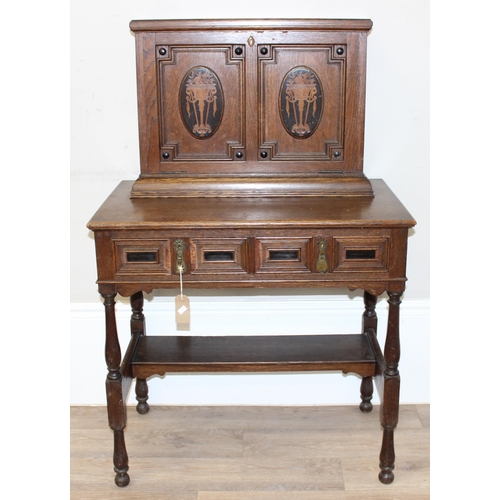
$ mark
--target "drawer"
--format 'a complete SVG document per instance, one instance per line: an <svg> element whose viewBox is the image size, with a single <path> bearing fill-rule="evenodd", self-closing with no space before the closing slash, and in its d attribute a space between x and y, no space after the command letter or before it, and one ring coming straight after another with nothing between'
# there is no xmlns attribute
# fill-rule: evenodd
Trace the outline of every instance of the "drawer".
<svg viewBox="0 0 500 500"><path fill-rule="evenodd" d="M256 273L293 272L310 272L310 257L312 240L309 238L256 238Z"/></svg>
<svg viewBox="0 0 500 500"><path fill-rule="evenodd" d="M171 270L170 259L169 240L151 240L114 240L114 250L116 271L116 275L142 273L146 272L151 273L158 272L170 274Z"/></svg>
<svg viewBox="0 0 500 500"><path fill-rule="evenodd" d="M334 271L370 270L375 271L388 271L387 265L388 247L389 238L381 236L379 237L357 237L353 238L349 237L344 238L340 237L335 239L334 262Z"/></svg>
<svg viewBox="0 0 500 500"><path fill-rule="evenodd" d="M248 272L248 244L246 238L195 238L190 240L190 248L191 274L205 274L244 273Z"/></svg>

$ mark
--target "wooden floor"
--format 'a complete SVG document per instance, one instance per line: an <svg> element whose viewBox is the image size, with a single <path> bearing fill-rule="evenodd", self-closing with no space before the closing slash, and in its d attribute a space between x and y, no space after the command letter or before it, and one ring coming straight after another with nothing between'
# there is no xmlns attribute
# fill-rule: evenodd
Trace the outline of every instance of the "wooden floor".
<svg viewBox="0 0 500 500"><path fill-rule="evenodd" d="M382 485L378 480L378 458L382 437L378 406L369 414L364 414L355 406L308 407L152 407L147 415L139 415L132 406L128 410L128 423L125 435L129 458L131 482L126 488L115 487L112 460L113 435L108 426L105 407L71 407L71 499L212 500L429 500L429 434L430 410L428 405L407 405L400 408L400 422L395 433L396 453L395 481L390 485Z"/></svg>

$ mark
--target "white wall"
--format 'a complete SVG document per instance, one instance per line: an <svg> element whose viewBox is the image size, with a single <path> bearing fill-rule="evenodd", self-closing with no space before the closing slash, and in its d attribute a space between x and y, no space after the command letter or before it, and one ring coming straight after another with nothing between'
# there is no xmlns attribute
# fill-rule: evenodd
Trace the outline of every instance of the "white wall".
<svg viewBox="0 0 500 500"><path fill-rule="evenodd" d="M425 402L430 400L428 378L429 336L429 6L427 1L371 0L319 0L314 3L296 4L292 11L289 3L281 0L242 2L217 1L193 3L79 0L72 2L71 17L71 218L71 400L74 404L103 403L105 367L103 356L103 311L97 291L93 236L84 226L119 180L137 178L139 171L134 38L128 28L129 20L158 18L274 18L370 18L375 23L368 39L368 61L365 154L365 173L370 178L383 178L406 206L418 222L409 239L408 284L404 296L402 346L403 402ZM273 401L285 404L331 404L352 402L352 392L358 398L358 380L332 384L330 377L343 378L338 375L258 375L174 376L175 383L152 381L151 400L184 404L268 404ZM347 300L335 295L333 302L323 293L317 300L306 290L291 291L267 291L260 297L252 291L217 292L215 299L209 292L192 291L193 305L202 305L197 318L195 309L191 333L197 334L196 321L211 326L209 310L215 308L223 315L225 306L240 313L229 318L237 329L260 324L253 314L248 314L248 307L259 309L274 305L281 320L279 325L264 325L263 330L276 327L282 332L293 331L307 319L306 306L312 317L326 316L329 320L313 328L326 328L337 319L326 312L335 303L349 330L358 328L361 309L359 294L352 294ZM164 322L170 329L170 293L159 294L146 307L153 310L153 320L147 324L159 333ZM123 302L119 302L120 321L126 326L128 315ZM293 300L298 309L295 315L288 312L285 298ZM357 386L354 391L339 388L345 383ZM270 388L268 393L256 391L256 387Z"/></svg>

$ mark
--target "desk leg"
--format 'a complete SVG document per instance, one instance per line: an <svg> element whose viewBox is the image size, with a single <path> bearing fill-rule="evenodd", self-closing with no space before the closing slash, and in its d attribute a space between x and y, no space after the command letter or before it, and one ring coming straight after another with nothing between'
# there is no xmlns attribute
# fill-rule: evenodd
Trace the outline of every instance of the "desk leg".
<svg viewBox="0 0 500 500"><path fill-rule="evenodd" d="M123 429L124 430L126 423L126 413L125 402L123 397L122 376L120 369L121 359L121 353L117 330L115 314L115 299L116 293L101 293L104 300L106 329L105 357L108 370L106 381L107 405L109 426L114 432L114 450L113 457L114 469L116 473L115 482L117 486L125 486L129 484L130 478L128 474L128 457L125 445Z"/></svg>
<svg viewBox="0 0 500 500"><path fill-rule="evenodd" d="M145 318L143 311L144 300L142 291L140 291L130 297L130 302L132 311L131 322L131 332L132 334L146 335L145 326ZM148 397L148 386L145 379L136 379L136 399L138 403L136 407L137 412L141 414L146 414L149 410L149 404L147 403Z"/></svg>
<svg viewBox="0 0 500 500"><path fill-rule="evenodd" d="M368 329L372 329L376 336L377 330L377 317L375 309L377 301L377 297L366 291L364 293L364 302L365 308L362 319L362 330L365 335ZM373 410L373 406L371 402L373 395L373 377L363 377L360 390L362 401L359 406L361 411L367 413Z"/></svg>
<svg viewBox="0 0 500 500"><path fill-rule="evenodd" d="M400 380L398 365L400 357L399 320L400 301L401 293L393 293L389 292L389 309L387 331L384 353L385 360L383 397L382 404L381 421L383 429L383 438L380 456L380 467L379 480L385 484L393 483L394 477L393 471L395 462L394 437L394 430L398 424Z"/></svg>

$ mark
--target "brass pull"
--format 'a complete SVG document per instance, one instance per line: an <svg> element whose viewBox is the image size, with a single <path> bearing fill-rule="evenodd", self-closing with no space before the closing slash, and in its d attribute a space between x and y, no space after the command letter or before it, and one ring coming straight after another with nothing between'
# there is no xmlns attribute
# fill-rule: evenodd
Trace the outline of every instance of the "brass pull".
<svg viewBox="0 0 500 500"><path fill-rule="evenodd" d="M316 270L321 273L326 273L328 269L328 265L326 259L326 251L328 244L327 240L326 239L322 239L317 242L317 243L319 251L319 254L316 266Z"/></svg>
<svg viewBox="0 0 500 500"><path fill-rule="evenodd" d="M174 269L174 274L180 274L180 272L186 273L186 265L184 259L184 252L186 248L186 244L184 240L180 239L174 240L173 246L176 256L176 261Z"/></svg>

